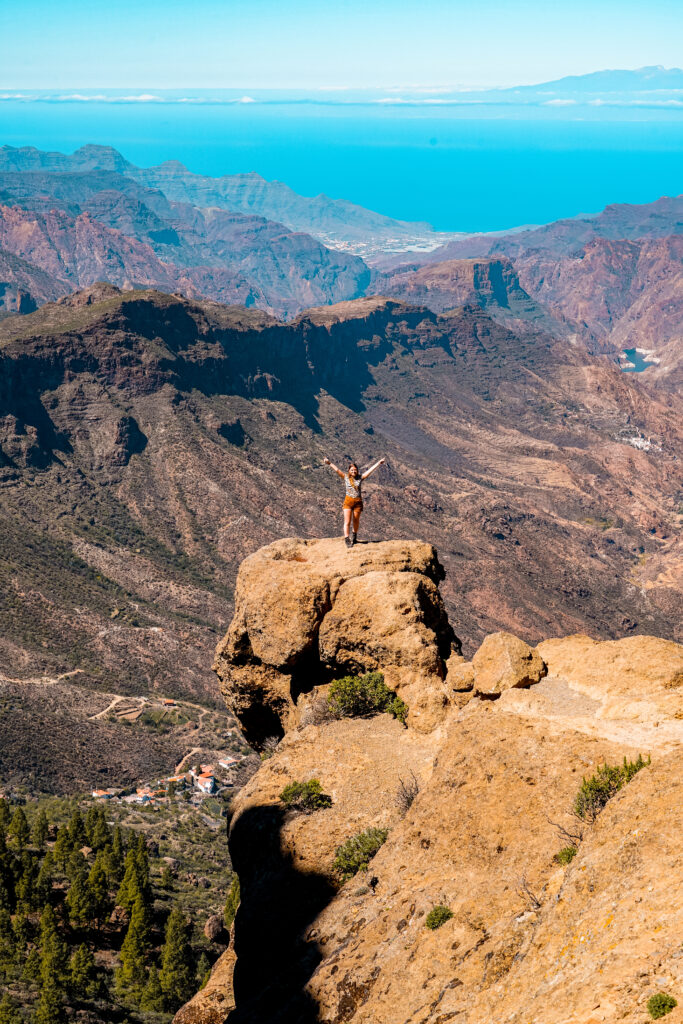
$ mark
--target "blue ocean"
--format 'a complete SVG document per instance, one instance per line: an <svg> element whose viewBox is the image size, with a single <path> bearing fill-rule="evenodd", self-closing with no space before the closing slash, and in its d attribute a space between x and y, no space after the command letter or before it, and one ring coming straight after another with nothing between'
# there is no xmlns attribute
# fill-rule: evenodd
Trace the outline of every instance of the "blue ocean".
<svg viewBox="0 0 683 1024"><path fill-rule="evenodd" d="M242 102L218 103L147 102L143 97L140 102L72 102L3 100L0 106L0 144L27 145L69 152L86 143L111 144L133 163L145 166L177 158L193 171L211 175L256 171L268 179L282 180L304 196L326 193L405 220L426 221L443 231L492 231L598 211L611 202L641 203L683 191L683 110L614 110L584 108L584 113L504 105L428 107L369 103Z"/></svg>

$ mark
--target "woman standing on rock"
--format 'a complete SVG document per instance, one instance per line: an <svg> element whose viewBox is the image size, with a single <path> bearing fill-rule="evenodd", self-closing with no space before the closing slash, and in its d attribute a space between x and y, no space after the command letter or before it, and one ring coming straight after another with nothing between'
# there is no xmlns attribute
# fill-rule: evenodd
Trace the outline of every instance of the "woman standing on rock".
<svg viewBox="0 0 683 1024"><path fill-rule="evenodd" d="M323 460L325 465L329 466L345 481L345 499L343 504L344 530L345 545L350 548L356 542L363 505L362 496L362 482L386 462L385 457L379 460L362 474L360 474L357 463L351 462L346 474L336 466L327 457Z"/></svg>

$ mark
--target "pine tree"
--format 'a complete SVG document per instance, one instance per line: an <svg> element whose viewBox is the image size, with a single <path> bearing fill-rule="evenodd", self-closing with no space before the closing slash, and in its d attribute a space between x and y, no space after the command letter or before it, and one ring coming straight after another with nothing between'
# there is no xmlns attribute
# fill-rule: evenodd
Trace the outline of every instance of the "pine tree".
<svg viewBox="0 0 683 1024"><path fill-rule="evenodd" d="M14 1002L6 992L0 1000L0 1024L22 1024L22 1018Z"/></svg>
<svg viewBox="0 0 683 1024"><path fill-rule="evenodd" d="M7 909L0 909L0 972L9 968L13 963L15 956L16 948L15 935L13 930L11 917Z"/></svg>
<svg viewBox="0 0 683 1024"><path fill-rule="evenodd" d="M52 908L48 903L42 912L40 922L40 975L42 987L54 986L58 992L62 992L65 978L67 955L66 947L58 931L56 918Z"/></svg>
<svg viewBox="0 0 683 1024"><path fill-rule="evenodd" d="M0 833L5 833L9 824L11 816L9 806L5 798L3 796L0 800Z"/></svg>
<svg viewBox="0 0 683 1024"><path fill-rule="evenodd" d="M50 901L53 887L53 874L54 858L51 851L47 851L41 864L35 884L35 900L38 905L44 905Z"/></svg>
<svg viewBox="0 0 683 1024"><path fill-rule="evenodd" d="M130 911L138 896L142 898L143 902L148 905L151 901L151 891L149 881L149 866L147 852L143 839L142 849L137 842L130 847L126 855L124 877L118 892L116 902Z"/></svg>
<svg viewBox="0 0 683 1024"><path fill-rule="evenodd" d="M191 970L192 952L187 933L187 926L184 916L178 908L174 908L169 915L161 958L161 969L159 978L168 1012L174 1012L190 998L194 989L194 981Z"/></svg>
<svg viewBox="0 0 683 1024"><path fill-rule="evenodd" d="M109 908L109 887L107 875L104 864L104 855L101 850L97 855L87 880L91 904L91 913L99 927Z"/></svg>
<svg viewBox="0 0 683 1024"><path fill-rule="evenodd" d="M199 990L200 989L204 988L208 981L211 973L210 963L206 954L207 953L202 952L197 962L196 975L196 982Z"/></svg>
<svg viewBox="0 0 683 1024"><path fill-rule="evenodd" d="M28 850L24 850L21 857L19 878L16 884L16 893L17 905L21 907L23 912L29 912L35 909L35 895L36 863L34 858Z"/></svg>
<svg viewBox="0 0 683 1024"><path fill-rule="evenodd" d="M36 982L40 980L41 961L39 952L37 948L33 947L29 952L24 962L21 976L23 981L30 982Z"/></svg>
<svg viewBox="0 0 683 1024"><path fill-rule="evenodd" d="M122 877L124 869L124 854L122 833L120 827L117 825L112 839L111 852L108 857L107 869L111 879L120 881Z"/></svg>
<svg viewBox="0 0 683 1024"><path fill-rule="evenodd" d="M97 996L99 989L96 966L93 954L85 944L81 944L74 952L70 960L69 968L70 976L70 991L79 998L93 998Z"/></svg>
<svg viewBox="0 0 683 1024"><path fill-rule="evenodd" d="M148 979L140 999L140 1008L145 1011L158 1012L162 1012L164 1008L164 996L161 986L157 969L153 966L149 972Z"/></svg>
<svg viewBox="0 0 683 1024"><path fill-rule="evenodd" d="M87 835L85 825L80 812L77 808L73 813L70 821L68 829L72 847L79 849L87 844Z"/></svg>
<svg viewBox="0 0 683 1024"><path fill-rule="evenodd" d="M32 831L32 844L41 852L44 848L47 840L49 829L49 824L45 810L42 807L35 820Z"/></svg>
<svg viewBox="0 0 683 1024"><path fill-rule="evenodd" d="M162 870L160 879L160 883L161 887L167 890L171 890L173 887L173 876L168 865L166 865Z"/></svg>
<svg viewBox="0 0 683 1024"><path fill-rule="evenodd" d="M91 896L88 884L88 876L83 868L73 875L72 881L67 895L66 902L71 920L77 924L84 925L90 920L92 907Z"/></svg>
<svg viewBox="0 0 683 1024"><path fill-rule="evenodd" d="M226 929L230 929L235 919L236 914L240 904L241 895L240 890L240 882L237 874L233 874L230 889L226 901L224 912L224 921Z"/></svg>
<svg viewBox="0 0 683 1024"><path fill-rule="evenodd" d="M107 823L105 814L103 808L97 808L98 812L91 832L89 833L90 839L90 846L97 851L103 850L111 845L112 839L111 832Z"/></svg>
<svg viewBox="0 0 683 1024"><path fill-rule="evenodd" d="M146 982L146 958L149 946L149 927L146 909L141 897L138 896L132 910L130 922L122 946L120 954L120 965L116 973L116 980L117 988L124 993L128 993L138 999Z"/></svg>
<svg viewBox="0 0 683 1024"><path fill-rule="evenodd" d="M54 860L64 873L65 872L69 857L73 848L69 833L68 827L64 825L59 828L53 852Z"/></svg>
<svg viewBox="0 0 683 1024"><path fill-rule="evenodd" d="M137 840L135 850L138 878L140 889L144 892L149 889L150 877L149 859L146 842L143 835L139 834Z"/></svg>
<svg viewBox="0 0 683 1024"><path fill-rule="evenodd" d="M4 835L0 830L0 906L12 911L15 904L15 894L14 892L15 882L14 858L6 844Z"/></svg>
<svg viewBox="0 0 683 1024"><path fill-rule="evenodd" d="M87 863L85 858L79 849L73 849L69 855L66 867L66 874L71 882L79 874L87 870Z"/></svg>
<svg viewBox="0 0 683 1024"><path fill-rule="evenodd" d="M25 954L30 934L28 918L23 914L20 913L15 916L12 926L14 935L15 951L16 958L21 962Z"/></svg>
<svg viewBox="0 0 683 1024"><path fill-rule="evenodd" d="M13 815L8 828L8 835L15 839L19 850L22 850L28 844L30 836L29 825L22 807L17 807Z"/></svg>
<svg viewBox="0 0 683 1024"><path fill-rule="evenodd" d="M33 1019L33 1024L64 1024L66 1019L61 992L53 983L46 983L41 986L40 996Z"/></svg>
<svg viewBox="0 0 683 1024"><path fill-rule="evenodd" d="M91 804L88 809L85 820L85 829L87 838L87 842L89 846L93 847L93 836L95 824L98 816L98 809L95 804Z"/></svg>

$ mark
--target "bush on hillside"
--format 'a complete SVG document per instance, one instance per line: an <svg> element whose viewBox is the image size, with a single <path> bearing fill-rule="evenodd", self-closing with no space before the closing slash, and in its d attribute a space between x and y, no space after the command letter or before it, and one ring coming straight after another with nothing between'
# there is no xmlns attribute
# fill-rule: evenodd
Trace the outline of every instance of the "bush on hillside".
<svg viewBox="0 0 683 1024"><path fill-rule="evenodd" d="M287 808L307 813L311 813L317 810L330 807L332 803L331 797L323 792L321 784L316 778L306 782L293 782L284 788L280 795L280 799Z"/></svg>
<svg viewBox="0 0 683 1024"><path fill-rule="evenodd" d="M553 856L554 861L559 864L565 866L571 862L578 852L576 846L566 846Z"/></svg>
<svg viewBox="0 0 683 1024"><path fill-rule="evenodd" d="M453 917L453 913L450 908L444 905L436 905L431 909L427 915L425 922L426 927L431 930L436 930Z"/></svg>
<svg viewBox="0 0 683 1024"><path fill-rule="evenodd" d="M367 717L386 712L405 724L408 711L407 705L391 690L385 684L383 674L379 672L371 672L361 676L346 676L332 682L328 694L328 706L336 718L355 717Z"/></svg>
<svg viewBox="0 0 683 1024"><path fill-rule="evenodd" d="M652 1019L659 1019L665 1016L673 1010L677 1005L677 1000L673 997L665 993L658 993L649 998L647 1003L647 1007L649 1014Z"/></svg>
<svg viewBox="0 0 683 1024"><path fill-rule="evenodd" d="M593 821L611 798L625 785L644 767L650 764L650 757L645 761L640 754L636 761L628 761L625 757L622 765L600 765L595 773L589 779L584 778L574 803L574 811L577 816L588 821Z"/></svg>
<svg viewBox="0 0 683 1024"><path fill-rule="evenodd" d="M388 830L372 827L351 838L337 848L333 868L344 882L359 872L367 870L369 862L376 854L388 837Z"/></svg>

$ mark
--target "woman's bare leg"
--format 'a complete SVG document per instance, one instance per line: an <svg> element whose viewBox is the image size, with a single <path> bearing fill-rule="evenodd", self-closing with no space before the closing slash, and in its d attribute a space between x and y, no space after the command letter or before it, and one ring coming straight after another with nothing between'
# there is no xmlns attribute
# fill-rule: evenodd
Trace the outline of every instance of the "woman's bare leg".
<svg viewBox="0 0 683 1024"><path fill-rule="evenodd" d="M359 528L360 518L362 509L353 509L353 530L357 538Z"/></svg>
<svg viewBox="0 0 683 1024"><path fill-rule="evenodd" d="M343 508L344 522L344 537L348 538L349 534L352 514L353 510L348 508Z"/></svg>

